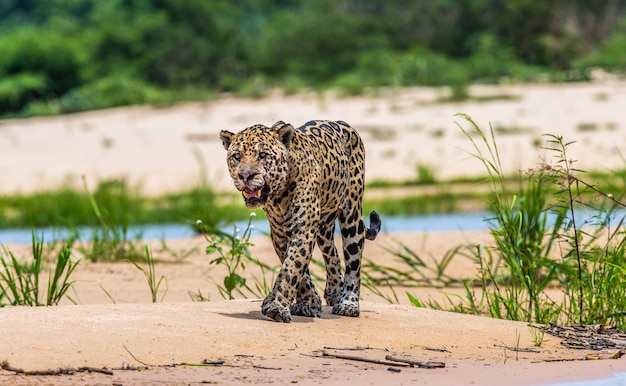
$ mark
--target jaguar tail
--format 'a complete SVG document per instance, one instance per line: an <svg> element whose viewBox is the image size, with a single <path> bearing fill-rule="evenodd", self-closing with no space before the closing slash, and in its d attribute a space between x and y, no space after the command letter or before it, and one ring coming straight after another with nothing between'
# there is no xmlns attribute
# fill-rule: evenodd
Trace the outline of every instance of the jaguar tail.
<svg viewBox="0 0 626 386"><path fill-rule="evenodd" d="M376 211L372 211L370 214L370 227L368 228L367 229L365 238L369 240L374 240L377 236L380 231L382 223L380 216Z"/></svg>

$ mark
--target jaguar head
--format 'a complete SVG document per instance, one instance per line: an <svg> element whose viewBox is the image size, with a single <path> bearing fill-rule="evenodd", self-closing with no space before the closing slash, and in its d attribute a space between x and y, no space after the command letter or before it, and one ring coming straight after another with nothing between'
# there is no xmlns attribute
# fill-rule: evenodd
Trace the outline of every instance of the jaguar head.
<svg viewBox="0 0 626 386"><path fill-rule="evenodd" d="M223 145L227 151L227 162L229 173L236 188L241 192L246 205L250 209L256 209L264 207L269 197L285 188L288 171L288 153L294 134L294 129L292 125L279 121L270 128L262 125L255 125L247 128L236 134L226 131L221 131L220 135Z"/></svg>

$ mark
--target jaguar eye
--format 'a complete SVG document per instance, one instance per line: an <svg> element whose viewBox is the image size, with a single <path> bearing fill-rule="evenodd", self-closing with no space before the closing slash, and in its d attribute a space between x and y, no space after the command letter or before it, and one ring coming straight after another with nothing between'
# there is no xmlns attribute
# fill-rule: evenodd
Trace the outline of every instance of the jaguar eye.
<svg viewBox="0 0 626 386"><path fill-rule="evenodd" d="M259 160L263 160L265 159L267 154L264 152L260 152L258 155Z"/></svg>
<svg viewBox="0 0 626 386"><path fill-rule="evenodd" d="M234 153L233 155L232 153L231 159L236 162L239 162L241 159L241 155L238 153Z"/></svg>

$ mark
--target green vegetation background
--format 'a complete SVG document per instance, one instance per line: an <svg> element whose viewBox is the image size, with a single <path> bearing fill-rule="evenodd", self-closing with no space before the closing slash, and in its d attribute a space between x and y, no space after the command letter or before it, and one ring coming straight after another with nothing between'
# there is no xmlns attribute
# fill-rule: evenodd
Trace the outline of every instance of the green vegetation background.
<svg viewBox="0 0 626 386"><path fill-rule="evenodd" d="M366 88L379 86L446 85L462 87L471 82L527 81L532 80L564 81L586 79L590 68L598 66L613 72L626 69L626 1L557 0L553 1L519 0L440 0L424 1L402 0L211 0L207 1L185 0L2 0L0 4L0 117L27 116L65 113L139 103L168 104L176 101L206 98L218 92L234 92L248 96L260 96L268 87L279 87L289 93L305 88L320 89L335 87L349 94L362 93Z"/></svg>

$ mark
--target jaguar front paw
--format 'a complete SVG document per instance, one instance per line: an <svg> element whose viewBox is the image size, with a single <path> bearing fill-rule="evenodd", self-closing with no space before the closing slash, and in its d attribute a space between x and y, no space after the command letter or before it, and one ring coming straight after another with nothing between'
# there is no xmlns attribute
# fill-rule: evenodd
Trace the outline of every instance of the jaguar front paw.
<svg viewBox="0 0 626 386"><path fill-rule="evenodd" d="M289 309L278 302L274 299L268 297L263 302L261 311L264 315L273 319L277 321L282 322L289 323L292 319L291 314Z"/></svg>
<svg viewBox="0 0 626 386"><path fill-rule="evenodd" d="M345 300L333 306L332 313L338 315L354 317L358 317L360 314L360 307L358 301L345 301Z"/></svg>

